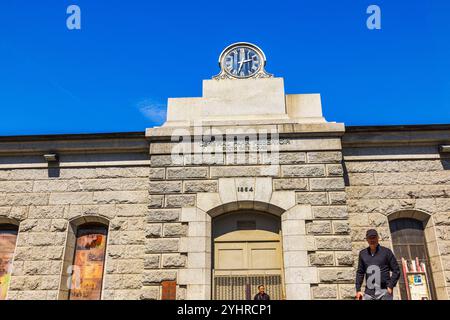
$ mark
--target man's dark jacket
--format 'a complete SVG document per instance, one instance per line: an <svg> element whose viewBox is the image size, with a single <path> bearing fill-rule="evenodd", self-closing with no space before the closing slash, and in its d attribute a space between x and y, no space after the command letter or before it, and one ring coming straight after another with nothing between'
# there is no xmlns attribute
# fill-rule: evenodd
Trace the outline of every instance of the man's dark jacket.
<svg viewBox="0 0 450 320"><path fill-rule="evenodd" d="M269 294L268 296L266 293L261 294L259 293L255 295L254 300L270 300Z"/></svg>
<svg viewBox="0 0 450 320"><path fill-rule="evenodd" d="M378 246L374 255L371 254L370 247L360 251L357 271L356 276L356 290L357 292L361 291L361 288L364 278L366 278L366 286L365 293L371 295L375 295L375 288L368 288L367 283L367 277L371 275L366 273L369 266L379 266L381 273L381 281L380 288L383 289L389 288L393 289L396 285L400 276L400 268L394 255L390 249L379 245ZM392 271L392 277L390 274Z"/></svg>

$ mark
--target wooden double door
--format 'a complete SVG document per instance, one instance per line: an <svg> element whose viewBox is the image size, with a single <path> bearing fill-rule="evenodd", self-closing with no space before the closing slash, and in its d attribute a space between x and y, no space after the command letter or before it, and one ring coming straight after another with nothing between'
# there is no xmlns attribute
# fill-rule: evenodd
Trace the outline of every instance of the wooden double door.
<svg viewBox="0 0 450 320"><path fill-rule="evenodd" d="M258 286L263 284L272 301L284 299L283 270L283 264L280 223L279 218L255 212L239 212L213 221L214 250L213 265L213 298L219 300L251 300L258 291Z"/></svg>

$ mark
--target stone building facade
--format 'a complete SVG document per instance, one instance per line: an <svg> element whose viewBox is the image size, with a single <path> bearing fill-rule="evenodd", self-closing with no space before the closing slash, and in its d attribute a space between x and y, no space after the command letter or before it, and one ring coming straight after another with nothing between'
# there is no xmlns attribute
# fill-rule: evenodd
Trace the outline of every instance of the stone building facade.
<svg viewBox="0 0 450 320"><path fill-rule="evenodd" d="M450 126L446 125L424 126L358 127L349 127L343 138L344 154L343 158L346 181L346 189L347 201L354 253L365 246L363 232L369 227L374 227L379 230L385 245L393 247L389 224L399 219L409 218L422 222L435 299L448 299L450 295L449 281L450 277L449 235L450 229L450 154L446 151L450 136Z"/></svg>
<svg viewBox="0 0 450 320"><path fill-rule="evenodd" d="M17 227L6 299L68 299L78 231L81 226L91 224L107 226L107 243L101 278L101 299L212 299L219 298L216 277L223 276L226 268L235 277L241 267L234 267L232 247L239 251L253 241L247 237L258 236L258 242L267 245L248 250L250 259L270 264L272 259L280 259L266 274L279 277L280 299L352 299L355 293L354 284L357 253L366 246L364 239L366 229L376 227L385 246L393 247L390 223L404 217L422 222L434 299L448 299L450 294L450 154L446 152L450 143L450 125L367 127L349 127L323 119L320 95L285 95L282 78L236 80L206 80L203 84L203 98L169 99L167 122L162 126L135 133L0 137L0 226ZM218 242L218 218L238 214L237 226L221 226L234 234L225 241ZM246 221L245 216L269 215L275 224L257 233L260 221ZM261 151L261 144L278 155L275 161ZM260 267L253 265L245 259L247 276ZM250 138L257 137L258 149ZM234 140L225 141L230 134ZM244 161L236 161L241 154Z"/></svg>

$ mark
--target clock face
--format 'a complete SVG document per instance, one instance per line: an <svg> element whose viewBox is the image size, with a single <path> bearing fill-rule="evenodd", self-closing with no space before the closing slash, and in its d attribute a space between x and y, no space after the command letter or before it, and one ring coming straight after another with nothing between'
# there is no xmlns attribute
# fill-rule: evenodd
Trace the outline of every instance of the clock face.
<svg viewBox="0 0 450 320"><path fill-rule="evenodd" d="M244 46L233 47L229 52L227 52L224 56L222 61L223 69L230 75L237 78L246 78L250 77L254 75L261 69L262 63L262 58L260 54L252 48Z"/></svg>

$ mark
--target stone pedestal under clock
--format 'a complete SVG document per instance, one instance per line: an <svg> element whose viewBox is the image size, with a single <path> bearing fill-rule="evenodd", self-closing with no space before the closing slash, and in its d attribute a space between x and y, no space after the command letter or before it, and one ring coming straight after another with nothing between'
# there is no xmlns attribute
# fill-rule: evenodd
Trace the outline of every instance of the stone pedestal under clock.
<svg viewBox="0 0 450 320"><path fill-rule="evenodd" d="M265 71L266 59L261 49L249 43L238 43L226 48L219 58L221 73L210 80L203 80L203 97L168 99L167 122L160 128L147 129L147 136L151 142L150 152L154 171L162 165L161 159L167 159L169 166L177 162L185 166L173 177L171 168L163 178L150 179L153 184L171 184L182 180L185 186L180 195L172 190L157 188L150 196L176 197L182 199L179 223L187 226L186 234L179 239L180 254L186 256L186 265L177 271L177 284L186 290L186 299L251 299L256 292L258 284L264 284L272 299L311 299L313 288L320 284L320 269L309 261L324 249L327 253L351 256L351 242L348 232L332 231L324 237L310 231L327 224L341 228L348 225L348 217L344 199L344 184L340 138L344 132L344 124L330 123L323 118L320 94L285 95L283 78L277 78ZM236 164L229 155L193 161L204 137L215 133L239 136L263 131L278 135L275 142L279 151L279 164L264 162L254 151L246 150L248 158L258 160ZM188 133L183 139L192 153L178 160L172 157L173 136L177 131ZM326 274L344 274L343 286L353 277L351 266L340 266L323 269ZM215 187L186 189L192 178L201 186L210 185ZM322 197L318 202L305 200Z"/></svg>

